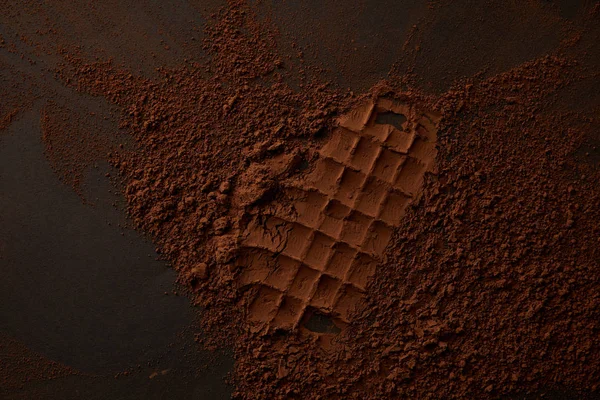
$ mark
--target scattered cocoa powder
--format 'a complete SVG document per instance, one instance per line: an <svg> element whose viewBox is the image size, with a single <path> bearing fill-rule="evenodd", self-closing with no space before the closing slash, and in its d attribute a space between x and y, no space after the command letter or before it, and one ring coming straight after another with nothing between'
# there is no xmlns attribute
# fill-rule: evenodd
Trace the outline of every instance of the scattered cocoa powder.
<svg viewBox="0 0 600 400"><path fill-rule="evenodd" d="M66 106L49 101L44 107L41 113L41 121L42 139L45 145L45 153L55 171L63 182L74 188L80 195L82 182L86 172L95 163L104 159L107 154L118 151L118 147L110 137L105 137L103 129L98 126L98 121L101 117L94 113L82 115L77 111Z"/></svg>
<svg viewBox="0 0 600 400"><path fill-rule="evenodd" d="M47 359L40 355L36 354L12 338L4 335L0 335L0 391L11 390L21 388L29 383L41 380L55 379L77 373L68 367Z"/></svg>
<svg viewBox="0 0 600 400"><path fill-rule="evenodd" d="M319 79L319 65L313 66L314 80L289 66L306 64L302 53L285 58L277 47L278 35L267 22L259 22L252 8L243 1L231 0L206 25L204 49L211 58L206 63L189 62L178 68L160 68L155 80L136 75L109 61L90 62L75 51L64 53L65 63L57 72L66 84L107 99L122 109L120 125L135 141L134 150L111 153L111 162L118 168L125 183L129 216L138 228L151 234L159 252L170 259L203 308L205 337L200 340L208 346L234 346L236 358L234 375L237 398L485 398L544 392L565 387L574 393L597 394L600 378L599 217L598 167L581 148L593 148L599 106L590 102L588 111L576 110L563 94L571 88L597 81L597 70L580 60L577 35L591 35L588 30L565 29L566 39L550 53L491 77L464 77L443 94L432 96L417 89L418 78L396 66L388 78L359 97ZM303 329L253 330L247 322L250 294L239 285L239 231L252 213L266 215L273 206L282 207L282 181L301 180L315 168L318 150L331 138L336 116L383 96L440 113L435 173L425 179L422 197L408 208L366 290L366 303L340 333L313 333ZM586 15L588 27L598 22L597 6ZM79 162L68 154L57 154L57 160Z"/></svg>

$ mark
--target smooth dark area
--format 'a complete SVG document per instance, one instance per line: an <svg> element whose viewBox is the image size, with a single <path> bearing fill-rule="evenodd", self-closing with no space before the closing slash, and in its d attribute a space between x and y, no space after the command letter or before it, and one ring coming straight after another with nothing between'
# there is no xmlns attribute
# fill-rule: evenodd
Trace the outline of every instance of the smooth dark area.
<svg viewBox="0 0 600 400"><path fill-rule="evenodd" d="M121 375L117 377L111 375L91 376L78 376L74 375L56 379L30 382L23 390L12 390L4 392L0 389L0 399L7 400L53 400L57 399L66 400L128 400L147 399L151 400L178 399L221 400L231 398L231 388L224 379L233 366L232 354L228 353L214 352L210 353L198 351L197 345L192 342L193 332L187 331L177 336L176 341L167 347L162 349L156 359L146 362L135 368L126 376Z"/></svg>
<svg viewBox="0 0 600 400"><path fill-rule="evenodd" d="M297 49L301 49L306 60L324 66L327 70L325 76L338 86L358 91L368 90L373 84L386 77L393 64L405 56L404 43L409 35L411 28L427 11L427 3L419 0L391 1L358 1L346 2L312 0L308 1L255 1L261 16L271 20L283 35L278 44L284 53L297 54Z"/></svg>
<svg viewBox="0 0 600 400"><path fill-rule="evenodd" d="M85 204L73 190L59 181L44 154L40 128L40 110L37 106L14 123L0 138L0 268L2 272L0 283L0 330L22 342L34 351L86 374L110 375L166 357L174 343L186 346L197 362L184 366L184 356L167 359L168 369L189 369L188 376L208 356L194 345L192 333L185 340L179 339L184 330L194 322L194 312L187 298L164 294L172 291L176 273L158 260L152 244L135 231L121 227L125 221L124 213L111 205L120 197L105 176L107 166L92 169L86 187L87 194L94 199L94 204ZM68 398L67 393L95 388L98 396L85 398L138 398L150 381L163 394L186 386L181 381L183 374L179 373L177 379L147 379L129 378L124 392L118 382L108 385L77 376L37 384L53 392L62 393L58 398ZM205 393L213 393L207 398L229 397L223 378L232 364L229 357L222 357L219 365L206 371ZM36 390L36 384L26 390ZM127 397L129 392L138 394Z"/></svg>
<svg viewBox="0 0 600 400"><path fill-rule="evenodd" d="M376 117L376 124L388 124L393 126L399 130L403 130L402 125L406 122L407 118L403 115L390 112L386 112L384 113L378 113Z"/></svg>
<svg viewBox="0 0 600 400"><path fill-rule="evenodd" d="M309 317L304 323L303 326L307 329L313 332L319 333L338 334L342 331L340 328L336 326L331 317L318 313L313 312Z"/></svg>
<svg viewBox="0 0 600 400"><path fill-rule="evenodd" d="M133 231L118 229L119 217L118 212L100 212L93 206L85 205L71 189L58 181L44 156L38 115L33 110L13 125L2 139L0 150L0 185L3 190L0 199L0 212L3 278L0 282L0 313L2 329L49 357L86 372L118 371L124 365L138 361L139 356L153 348L166 346L173 335L191 321L192 314L185 298L164 296L164 292L171 291L175 273L155 260L152 246Z"/></svg>

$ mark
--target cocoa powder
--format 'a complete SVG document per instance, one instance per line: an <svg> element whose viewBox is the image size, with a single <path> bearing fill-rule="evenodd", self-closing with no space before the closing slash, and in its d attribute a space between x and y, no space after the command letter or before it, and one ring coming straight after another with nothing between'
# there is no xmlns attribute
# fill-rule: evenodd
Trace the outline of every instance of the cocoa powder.
<svg viewBox="0 0 600 400"><path fill-rule="evenodd" d="M597 81L597 73L577 46L577 35L593 37L598 7L590 9L581 28L565 25L563 42L547 54L492 76L463 77L442 94L430 95L417 88L422 78L397 64L388 77L359 97L326 81L317 61L307 62L301 49L291 56L278 49L278 33L267 21L259 21L252 7L242 1L232 0L206 23L204 47L210 61L187 61L180 67L160 68L156 79L136 75L109 61L90 62L75 51L64 53L65 65L56 71L66 84L105 98L122 109L120 124L136 142L132 149L111 153L110 160L122 173L129 216L138 229L150 234L162 256L171 261L202 311L204 332L197 340L206 347L234 346L236 359L234 377L237 398L485 398L549 392L562 387L580 395L597 393L599 379L599 211L598 168L592 159L599 106L591 101L583 112L566 100L565 91ZM364 104L376 104L381 98L435 115L434 163L418 174L408 169L412 180L398 191L396 205L404 194L413 195L398 219L376 231L377 265L357 285L360 299L352 309L328 305L329 297L344 296L349 292L336 289L353 279L349 273L337 280L318 259L326 250L294 252L292 236L333 249L353 238L317 239L324 225L299 235L311 213L295 204L308 195L288 196L290 187L309 193L327 192L349 212L316 207L321 218L337 214L344 225L376 208L361 208L360 197L378 191L378 186L348 182L341 172L327 187L328 172L340 165L323 166L323 159L347 150L330 145L340 136L339 117L357 114ZM358 126L342 122L342 128L362 135L365 127L387 126L379 157L392 146L388 141L393 129L427 139L427 131L372 121L370 115ZM311 315L295 301L312 302L309 309L334 325L323 331L307 328ZM358 163L358 139L341 168L358 176L366 164ZM285 257L314 267L287 274ZM405 52L415 58L423 34L413 34ZM376 163L383 158L373 158L367 170L377 178ZM393 185L399 172L378 177ZM388 157L411 156L410 146ZM263 240L247 241L260 230ZM312 290L293 282L310 282ZM561 18L546 19L549 27ZM409 163L398 161L397 171ZM380 210L373 218L386 219Z"/></svg>

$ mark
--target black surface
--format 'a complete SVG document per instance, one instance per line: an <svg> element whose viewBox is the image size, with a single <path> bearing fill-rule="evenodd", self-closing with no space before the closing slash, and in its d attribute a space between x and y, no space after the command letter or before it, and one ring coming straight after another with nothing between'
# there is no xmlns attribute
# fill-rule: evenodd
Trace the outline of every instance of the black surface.
<svg viewBox="0 0 600 400"><path fill-rule="evenodd" d="M125 222L124 214L112 205L120 197L105 176L106 166L91 170L86 188L87 195L95 201L86 205L73 190L58 180L43 152L44 148L41 139L39 107L35 107L13 124L0 138L0 271L0 331L19 340L36 352L87 374L101 375L97 378L77 376L28 385L23 392L10 395L37 398L79 398L77 393L85 393L84 398L148 398L147 392L159 398L169 393L169 398L185 398L196 391L196 398L228 397L228 389L222 379L232 364L230 356L224 356L207 371L196 375L196 369L207 362L209 355L193 344L193 333L183 333L193 323L194 313L187 298L163 294L172 291L176 273L158 260L152 245L137 232L118 226ZM149 380L148 362L161 370L172 370L177 372ZM114 381L113 374L135 368L142 364L146 370ZM186 357L195 360L190 364Z"/></svg>

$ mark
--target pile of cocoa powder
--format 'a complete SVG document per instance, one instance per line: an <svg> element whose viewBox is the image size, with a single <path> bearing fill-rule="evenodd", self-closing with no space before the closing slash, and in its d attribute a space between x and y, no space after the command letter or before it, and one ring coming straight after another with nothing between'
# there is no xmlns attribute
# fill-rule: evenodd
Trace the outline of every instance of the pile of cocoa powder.
<svg viewBox="0 0 600 400"><path fill-rule="evenodd" d="M307 62L300 47L295 54L281 54L276 30L266 21L260 21L246 2L232 0L208 21L203 46L210 58L205 62L190 61L179 68L160 68L158 78L139 77L111 62L91 62L75 52L65 51L65 64L58 72L66 84L105 98L122 109L120 125L134 140L134 148L114 150L109 155L124 181L129 216L138 229L150 233L160 253L174 265L202 311L204 325L198 341L209 347L234 346L237 361L233 377L238 398L380 398L413 397L436 398L493 397L568 390L581 395L597 393L600 376L600 341L599 201L597 152L598 104L580 112L567 102L569 90L597 79L597 71L580 62L576 35L592 34L565 29L566 40L549 54L494 76L459 80L447 92L432 96L417 89L418 78L397 67L387 78L359 97L326 81L317 62ZM347 330L331 338L332 344L325 348L311 335L299 331L267 333L248 330L245 316L246 296L237 286L232 262L237 253L234 231L249 209L265 207L277 196L279 180L304 174L317 150L330 133L336 117L367 98L382 96L403 98L443 114L438 133L437 173L427 178L422 199L408 210L367 290L367 304ZM261 166L277 155L293 153L299 160L296 168L280 174ZM239 204L236 193L257 193L251 204ZM589 10L588 23L598 20L597 7Z"/></svg>

